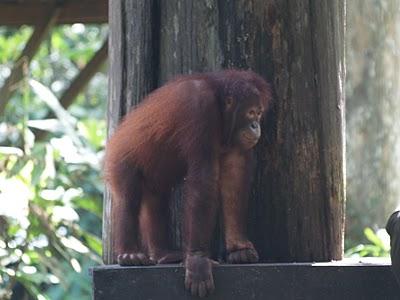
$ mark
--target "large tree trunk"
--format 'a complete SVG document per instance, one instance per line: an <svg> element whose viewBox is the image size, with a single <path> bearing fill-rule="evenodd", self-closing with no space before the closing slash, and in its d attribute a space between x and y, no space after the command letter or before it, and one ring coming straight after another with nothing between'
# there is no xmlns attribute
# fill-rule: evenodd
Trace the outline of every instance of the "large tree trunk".
<svg viewBox="0 0 400 300"><path fill-rule="evenodd" d="M363 235L363 229L368 226L383 228L387 218L399 202L400 198L400 108L399 104L400 94L400 60L399 56L400 40L400 8L398 0L389 0L368 2L367 6L363 0L348 1L348 22L347 48L348 80L346 86L348 93L348 108L346 112L348 157L347 162L348 224L347 229L350 239L354 242L359 242Z"/></svg>
<svg viewBox="0 0 400 300"><path fill-rule="evenodd" d="M341 259L343 250L344 196L343 171L343 129L344 97L342 86L344 78L343 52L344 10L342 1L320 0L305 1L259 0L218 1L176 0L166 1L123 0L110 2L110 65L110 105L109 116L111 132L124 111L121 107L129 107L155 86L154 79L159 85L177 74L233 67L253 69L272 83L275 95L273 108L263 125L263 136L257 148L257 168L252 192L249 216L250 234L260 253L262 261L304 261ZM107 195L105 199L104 229L105 263L111 262L110 244L112 240L111 200ZM174 242L179 245L180 199L173 206Z"/></svg>

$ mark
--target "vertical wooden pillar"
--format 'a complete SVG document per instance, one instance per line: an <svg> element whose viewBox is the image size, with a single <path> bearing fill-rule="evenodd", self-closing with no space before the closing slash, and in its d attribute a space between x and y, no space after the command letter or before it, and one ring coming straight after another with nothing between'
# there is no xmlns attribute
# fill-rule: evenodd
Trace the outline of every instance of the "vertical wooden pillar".
<svg viewBox="0 0 400 300"><path fill-rule="evenodd" d="M107 118L108 122L108 135L112 134L121 119L131 107L139 103L143 97L156 87L157 78L158 50L158 46L157 7L157 1L153 0L119 0L117 1L109 1L109 26L110 30L109 41L109 97ZM103 259L106 264L113 262L112 243L113 243L112 200L111 195L106 188L104 199L103 224Z"/></svg>
<svg viewBox="0 0 400 300"><path fill-rule="evenodd" d="M271 120L267 121L267 130L273 129L259 149L259 163L254 193L256 210L254 232L262 256L270 260L288 261L318 261L342 258L343 252L344 218L344 92L344 2L339 0L283 1L270 1L267 14L272 43L266 54L270 53L273 65L273 73L272 80L276 94L275 105ZM262 53L257 53L257 57L262 57Z"/></svg>
<svg viewBox="0 0 400 300"><path fill-rule="evenodd" d="M272 0L203 1L191 0L153 0L123 0L110 2L110 73L109 130L113 130L119 119L132 104L136 103L149 91L177 74L233 67L254 69L272 83L275 96L273 108L263 125L263 137L256 149L258 163L252 192L249 217L250 233L260 253L262 261L321 261L341 258L343 250L344 202L344 153L343 131L344 93L343 89L344 73L343 55L344 15L344 2L339 0L304 0L294 1ZM112 227L110 198L106 195L104 219L104 257L106 263L111 262ZM173 215L179 219L180 206L179 201L173 208ZM178 234L180 221L176 219L174 232Z"/></svg>

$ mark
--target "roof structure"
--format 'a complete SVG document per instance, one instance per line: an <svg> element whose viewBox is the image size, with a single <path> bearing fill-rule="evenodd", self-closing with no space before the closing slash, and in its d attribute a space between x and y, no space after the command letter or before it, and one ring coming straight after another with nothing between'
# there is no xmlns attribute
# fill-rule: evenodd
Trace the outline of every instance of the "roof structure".
<svg viewBox="0 0 400 300"><path fill-rule="evenodd" d="M103 23L107 22L108 16L108 0L22 0L2 0L0 3L0 25L15 26L19 26L25 24L30 25L34 25L40 20L46 17L50 11L57 7L60 9L60 13L57 19L57 24L88 23Z"/></svg>
<svg viewBox="0 0 400 300"><path fill-rule="evenodd" d="M24 76L23 67L28 65L41 45L42 41L46 38L53 27L58 24L87 23L85 24L106 23L108 20L108 0L1 0L0 5L0 26L14 26L29 25L35 27L32 34L20 56L16 61L10 75L5 81L3 85L0 89L0 115L2 114L15 89ZM60 103L65 109L69 106L103 64L107 58L107 40L103 45L72 82L60 99Z"/></svg>

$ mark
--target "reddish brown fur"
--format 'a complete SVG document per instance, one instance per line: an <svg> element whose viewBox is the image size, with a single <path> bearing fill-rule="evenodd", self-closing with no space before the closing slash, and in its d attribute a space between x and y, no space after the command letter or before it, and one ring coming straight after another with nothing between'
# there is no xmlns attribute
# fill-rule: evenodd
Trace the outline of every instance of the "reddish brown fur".
<svg viewBox="0 0 400 300"><path fill-rule="evenodd" d="M194 294L202 296L210 292L213 288L211 269L212 263L209 258L209 247L217 216L217 209L219 205L218 195L221 195L229 262L252 262L258 259L257 253L246 235L245 221L251 168L251 150L245 150L234 143L238 134L238 124L248 131L249 120L244 117L246 110L252 107L262 107L267 111L271 97L268 85L262 78L250 71L227 70L219 72L182 76L168 83L152 93L125 118L107 144L105 162L105 176L113 195L114 248L120 264L150 264L154 262L169 262L177 260L177 255L168 250L167 231L167 204L171 188L185 177L184 245L185 243L186 286ZM233 105L225 103L228 98L233 99ZM260 119L253 119L258 123Z"/></svg>

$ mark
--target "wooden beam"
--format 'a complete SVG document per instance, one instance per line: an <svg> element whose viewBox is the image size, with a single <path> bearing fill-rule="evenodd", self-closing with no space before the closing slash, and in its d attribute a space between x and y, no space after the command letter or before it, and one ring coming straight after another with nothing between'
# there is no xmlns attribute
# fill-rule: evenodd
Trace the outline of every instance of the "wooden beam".
<svg viewBox="0 0 400 300"><path fill-rule="evenodd" d="M72 104L74 100L78 95L86 86L92 78L101 67L107 58L108 52L108 41L106 40L102 46L87 64L75 78L72 82L67 90L63 94L60 99L60 103L64 108L68 108Z"/></svg>
<svg viewBox="0 0 400 300"><path fill-rule="evenodd" d="M326 300L345 299L385 299L390 300L399 299L399 289L390 268L390 259L382 263L364 263L354 260L354 262L349 261L329 262L322 264L308 263L231 265L221 264L213 270L216 291L205 299L210 300L234 300L251 299L255 300L274 299L322 299ZM184 288L183 281L185 271L182 265L161 265L149 267L120 267L115 265L101 266L92 268L93 288L93 300L138 299L172 299L176 300L199 299L191 296Z"/></svg>
<svg viewBox="0 0 400 300"><path fill-rule="evenodd" d="M28 64L36 53L41 43L44 39L49 31L55 23L60 13L60 7L48 7L45 11L45 17L41 19L40 18L41 22L35 28L32 34L20 56L16 62L12 70L10 76L6 80L0 91L0 115L2 115L4 111L5 107L16 88L16 84L22 80L24 73L23 71L24 65Z"/></svg>
<svg viewBox="0 0 400 300"><path fill-rule="evenodd" d="M61 5L61 12L57 20L57 24L88 23L106 23L108 20L108 4L107 0L83 0L79 1L75 0L70 0ZM37 21L46 18L46 13L50 4L56 1L38 2L28 1L30 2L9 2L0 4L0 25L12 26L27 25L35 25Z"/></svg>

